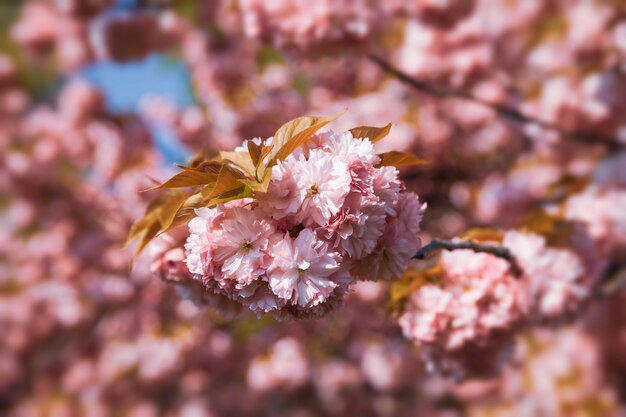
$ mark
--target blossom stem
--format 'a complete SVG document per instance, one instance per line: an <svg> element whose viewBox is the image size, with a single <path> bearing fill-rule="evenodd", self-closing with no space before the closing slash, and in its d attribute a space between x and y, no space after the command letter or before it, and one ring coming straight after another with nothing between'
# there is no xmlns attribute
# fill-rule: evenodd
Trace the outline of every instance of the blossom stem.
<svg viewBox="0 0 626 417"><path fill-rule="evenodd" d="M477 252L487 253L506 260L510 263L511 270L516 276L520 276L522 271L514 255L510 252L508 248L498 245L477 243L477 242L469 240L457 240L453 241L435 239L418 250L418 252L412 257L415 259L423 259L431 252L441 249L450 250L467 249Z"/></svg>
<svg viewBox="0 0 626 417"><path fill-rule="evenodd" d="M400 81L414 89L434 97L443 98L454 98L467 100L479 104L492 110L502 117L524 124L532 124L554 132L565 138L589 144L594 144L603 143L612 150L618 150L623 145L617 138L587 131L570 131L550 122L532 117L523 113L519 110L500 103L494 103L484 100L465 91L447 87L434 85L424 81L415 79L393 66L388 62L376 54L370 54L369 59L376 64L384 71L393 76Z"/></svg>

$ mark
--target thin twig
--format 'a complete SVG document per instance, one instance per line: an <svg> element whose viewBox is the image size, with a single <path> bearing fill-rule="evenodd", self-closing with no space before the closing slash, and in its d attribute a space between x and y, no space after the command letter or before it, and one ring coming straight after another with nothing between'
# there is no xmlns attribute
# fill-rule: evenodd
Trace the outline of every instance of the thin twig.
<svg viewBox="0 0 626 417"><path fill-rule="evenodd" d="M423 259L430 253L440 249L451 250L468 249L477 252L487 253L503 259L509 262L512 272L517 276L521 275L522 271L513 254L505 247L498 245L477 243L477 242L469 240L463 240L451 241L434 239L428 244L422 247L413 257L415 259Z"/></svg>
<svg viewBox="0 0 626 417"><path fill-rule="evenodd" d="M407 85L417 90L432 96L440 98L457 98L467 100L489 108L502 117L524 124L533 124L540 127L557 133L563 137L581 142L597 144L602 142L612 150L617 150L623 145L617 138L592 132L582 131L570 131L563 128L550 122L529 116L514 108L502 104L489 102L473 95L467 92L447 87L438 86L419 80L415 79L393 66L382 58L374 54L370 54L369 59L376 64L384 71L388 73Z"/></svg>

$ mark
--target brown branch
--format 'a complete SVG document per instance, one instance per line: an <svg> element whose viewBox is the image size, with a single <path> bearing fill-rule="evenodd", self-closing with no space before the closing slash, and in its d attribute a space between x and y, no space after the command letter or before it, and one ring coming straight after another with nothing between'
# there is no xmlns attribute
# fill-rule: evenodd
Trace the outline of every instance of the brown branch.
<svg viewBox="0 0 626 417"><path fill-rule="evenodd" d="M617 138L592 132L582 131L570 131L563 128L550 122L529 116L514 108L502 104L489 102L473 95L467 92L447 87L438 86L419 80L413 78L392 65L382 58L374 54L370 54L369 59L376 64L384 71L393 76L400 81L414 89L434 97L443 98L455 98L467 100L481 105L492 110L502 117L524 124L533 124L545 129L552 131L566 138L577 141L592 144L603 143L612 150L617 150L623 145Z"/></svg>
<svg viewBox="0 0 626 417"><path fill-rule="evenodd" d="M462 240L452 241L435 239L421 248L413 257L415 259L423 259L431 252L442 249L451 250L468 249L478 253L478 252L487 253L503 259L509 262L512 272L517 276L521 275L522 271L513 254L505 247L498 245L477 243L477 242L469 240Z"/></svg>

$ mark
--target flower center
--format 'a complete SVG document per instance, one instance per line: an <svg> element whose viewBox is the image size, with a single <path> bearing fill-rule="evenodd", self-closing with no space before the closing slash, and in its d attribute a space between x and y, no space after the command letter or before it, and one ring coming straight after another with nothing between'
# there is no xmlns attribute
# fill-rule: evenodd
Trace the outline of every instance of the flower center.
<svg viewBox="0 0 626 417"><path fill-rule="evenodd" d="M247 252L253 248L253 244L248 241L243 241L241 245L241 249L245 252Z"/></svg>
<svg viewBox="0 0 626 417"><path fill-rule="evenodd" d="M311 264L307 261L303 260L298 263L298 272L301 274L305 272L309 269L310 265Z"/></svg>
<svg viewBox="0 0 626 417"><path fill-rule="evenodd" d="M319 189L317 185L318 184L312 184L309 188L307 195L309 197L319 194Z"/></svg>

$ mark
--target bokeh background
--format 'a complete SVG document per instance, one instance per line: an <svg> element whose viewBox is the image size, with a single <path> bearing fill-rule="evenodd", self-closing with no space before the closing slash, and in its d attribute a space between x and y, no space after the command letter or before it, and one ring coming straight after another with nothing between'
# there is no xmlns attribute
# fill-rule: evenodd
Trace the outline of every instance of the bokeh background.
<svg viewBox="0 0 626 417"><path fill-rule="evenodd" d="M626 2L613 0L0 0L0 415L38 417L109 416L129 417L288 416L626 416L626 295L619 289L595 298L575 320L556 327L528 331L519 338L515 359L498 378L457 382L426 373L417 348L404 338L388 308L389 284L360 282L341 310L324 319L287 322L199 306L154 274L150 248L131 264L133 248L120 248L133 220L141 216L152 193L138 193L175 172L175 163L184 163L196 153L232 149L244 139L270 136L283 123L302 114L329 115L349 111L332 125L336 131L360 125L395 125L380 150L400 149L412 152L430 164L402 172L408 187L428 203L422 239L453 237L475 226L511 227L530 213L554 203L564 204L563 217L584 222L610 263L610 273L619 274L626 262L626 79ZM418 89L381 68L373 54L421 83Z"/></svg>

